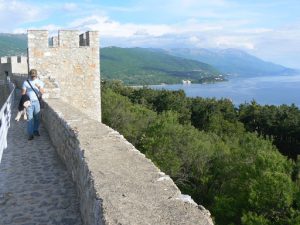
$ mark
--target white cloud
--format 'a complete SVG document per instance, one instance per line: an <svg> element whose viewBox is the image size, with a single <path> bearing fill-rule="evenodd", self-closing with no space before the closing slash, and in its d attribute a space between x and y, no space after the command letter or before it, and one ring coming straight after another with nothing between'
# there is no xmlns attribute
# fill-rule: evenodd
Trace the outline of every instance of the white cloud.
<svg viewBox="0 0 300 225"><path fill-rule="evenodd" d="M76 3L68 2L70 3L65 3L63 6L63 10L68 11L73 11L78 9L78 5Z"/></svg>
<svg viewBox="0 0 300 225"><path fill-rule="evenodd" d="M196 45L200 43L198 42L202 41L196 36L192 36L188 39L192 44L196 44Z"/></svg>
<svg viewBox="0 0 300 225"><path fill-rule="evenodd" d="M105 7L106 10L114 11L119 12L129 12L127 13L137 12L143 10L143 8L138 6L133 6L135 7Z"/></svg>
<svg viewBox="0 0 300 225"><path fill-rule="evenodd" d="M7 15L12 16L16 15L14 16L17 18L19 18L26 21L30 21L36 19L39 15L40 14L40 10L36 7L32 5L13 0L13 1L2 0L1 2L0 0L0 5L1 17L3 17ZM6 20L7 22L9 17L7 17Z"/></svg>
<svg viewBox="0 0 300 225"><path fill-rule="evenodd" d="M25 28L18 28L13 30L13 33L27 33L27 30L48 30L49 34L49 36L53 36L57 35L58 31L58 30L63 29L64 29L63 27L53 24L50 24L42 26L36 27L38 26L32 26Z"/></svg>
<svg viewBox="0 0 300 225"><path fill-rule="evenodd" d="M255 48L255 44L248 38L247 37L231 36L220 36L213 38L213 39L215 43L216 47L223 48L238 48L247 49L251 49L251 50Z"/></svg>
<svg viewBox="0 0 300 225"><path fill-rule="evenodd" d="M300 54L300 22L298 23L292 24L288 26L281 27L259 35L255 36L256 44L256 48L249 52L270 61L277 62L292 67L300 68L299 56Z"/></svg>
<svg viewBox="0 0 300 225"><path fill-rule="evenodd" d="M15 27L21 24L28 22L36 21L42 19L47 14L44 12L42 12L42 10L34 5L25 3L20 1L12 0L0 0L0 20L2 21L1 25L0 32L11 32L13 27Z"/></svg>
<svg viewBox="0 0 300 225"><path fill-rule="evenodd" d="M243 49L264 59L294 67L300 67L297 59L293 60L287 56L300 54L300 25L298 24L292 26L273 29L261 27L251 28L246 28L249 21L245 20L238 21L230 20L217 23L200 22L196 19L192 19L175 24L155 24L144 24L122 23L112 20L108 17L93 16L75 20L69 27L84 30L100 30L101 43L105 46L112 45L127 47L158 47L162 48L167 47L213 48L236 48Z"/></svg>
<svg viewBox="0 0 300 225"><path fill-rule="evenodd" d="M137 35L141 35L160 36L172 32L172 28L170 26L161 24L162 25L157 25L149 24L141 25L130 23L125 23L123 24L119 22L111 20L107 17L103 16L98 16L94 15L89 17L78 19L69 24L70 28L82 30L99 30L100 35L108 37L133 37Z"/></svg>
<svg viewBox="0 0 300 225"><path fill-rule="evenodd" d="M182 6L189 7L201 6L207 6L207 5L216 7L217 6L221 7L226 6L230 4L228 1L224 0L208 0L210 1L204 0L179 0ZM174 4L174 1L173 2Z"/></svg>
<svg viewBox="0 0 300 225"><path fill-rule="evenodd" d="M122 23L112 20L108 17L95 15L75 20L68 26L73 29L86 30L99 30L100 35L104 42L110 38L117 38L119 39L126 38L128 45L137 44L150 46L153 45L157 46L160 42L162 48L163 44L168 45L173 45L178 44L182 46L201 47L240 48L253 50L255 47L255 41L248 37L250 33L254 35L270 31L266 29L249 29L244 31L247 35L237 28L248 22L246 21L239 21L235 22L231 21L226 21L222 24L210 23L201 23L196 20L188 20L188 21L170 25L162 24L155 25L153 24L144 24ZM235 30L228 33L228 28Z"/></svg>
<svg viewBox="0 0 300 225"><path fill-rule="evenodd" d="M273 31L272 29L264 28L260 28L246 29L242 28L242 29L237 30L236 33L245 34L253 35L253 34L257 35L258 34L263 34L268 33Z"/></svg>
<svg viewBox="0 0 300 225"><path fill-rule="evenodd" d="M132 7L127 6L121 7L110 6L100 7L86 0L79 3L70 2L63 4L54 3L47 8L42 5L27 4L17 0L0 0L0 20L6 22L1 25L0 32L24 32L28 29L46 29L55 34L58 29L77 29L82 31L91 30L99 30L102 45L156 47L224 48L241 48L271 61L279 62L284 56L293 55L295 63L298 55L300 55L300 22L284 27L259 25L262 18L268 17L253 10L249 10L245 5L234 3L228 0L165 0L163 5L160 0L137 3ZM55 16L57 12L64 13L70 21L63 21L60 25L49 21L49 25L33 26L22 28L22 24ZM138 13L136 17L131 17L131 22L120 22L112 17L120 14L132 16ZM153 23L147 23L137 19L144 13L147 19L149 15L157 15ZM76 18L72 22L70 18ZM158 21L168 21L163 23ZM174 18L173 20L167 18Z"/></svg>

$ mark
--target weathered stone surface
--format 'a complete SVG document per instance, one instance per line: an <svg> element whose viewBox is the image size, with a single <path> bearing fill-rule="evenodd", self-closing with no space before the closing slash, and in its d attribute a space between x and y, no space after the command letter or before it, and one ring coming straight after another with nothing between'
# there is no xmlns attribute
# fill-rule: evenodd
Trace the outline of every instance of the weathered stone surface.
<svg viewBox="0 0 300 225"><path fill-rule="evenodd" d="M19 74L13 73L10 77L12 82L16 85L17 88L21 89L24 81L27 79L28 79L28 74Z"/></svg>
<svg viewBox="0 0 300 225"><path fill-rule="evenodd" d="M6 79L6 76L13 76L11 75L15 73L18 74L27 74L28 72L28 68L27 57L23 56L12 56L8 57L1 57L0 60L0 80L2 79Z"/></svg>
<svg viewBox="0 0 300 225"><path fill-rule="evenodd" d="M60 30L57 37L52 38L52 46L48 46L48 31L42 30L28 30L28 57L29 69L33 68L37 69L40 78L45 84L46 92L44 98L59 98L79 109L83 112L101 122L100 73L99 46L99 39L98 32L94 31L90 31L80 36L78 31L66 30Z"/></svg>
<svg viewBox="0 0 300 225"><path fill-rule="evenodd" d="M67 224L78 225L82 224L79 207L79 203L75 188L70 177L69 177L65 166L58 156L50 141L49 137L43 126L41 128L41 136L36 138L32 141L27 141L26 128L26 121L15 122L12 118L10 128L8 132L8 147L5 149L0 166L0 224L3 225L33 224L37 225L46 224Z"/></svg>
<svg viewBox="0 0 300 225"><path fill-rule="evenodd" d="M206 225L213 224L207 210L202 207L198 206L189 198L182 195L177 187L171 179L163 173L148 159L136 149L118 133L105 125L87 117L87 116L71 106L59 100L53 99L47 99L47 105L43 115L43 120L48 131L51 139L59 154L65 163L76 185L80 200L81 215L85 224L136 224L140 225L145 224L184 224L188 225L199 224Z"/></svg>
<svg viewBox="0 0 300 225"><path fill-rule="evenodd" d="M1 108L9 95L10 91L8 85L5 83L0 83L0 110Z"/></svg>

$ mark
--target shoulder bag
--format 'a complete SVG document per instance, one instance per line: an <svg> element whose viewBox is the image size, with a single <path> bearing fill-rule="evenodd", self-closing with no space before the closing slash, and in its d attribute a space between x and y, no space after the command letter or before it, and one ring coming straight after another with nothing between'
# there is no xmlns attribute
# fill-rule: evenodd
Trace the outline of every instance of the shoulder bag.
<svg viewBox="0 0 300 225"><path fill-rule="evenodd" d="M30 82L29 81L28 79L27 81L28 83L32 89L35 93L38 99L40 106L40 108L44 108L44 103L42 99L42 95L38 95L38 94L32 86Z"/></svg>

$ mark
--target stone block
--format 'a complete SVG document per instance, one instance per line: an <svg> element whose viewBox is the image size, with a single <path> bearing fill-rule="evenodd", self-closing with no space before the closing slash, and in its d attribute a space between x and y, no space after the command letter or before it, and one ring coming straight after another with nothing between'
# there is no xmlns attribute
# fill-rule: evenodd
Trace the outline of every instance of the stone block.
<svg viewBox="0 0 300 225"><path fill-rule="evenodd" d="M28 49L30 50L36 48L43 49L48 48L48 31L46 30L28 30Z"/></svg>
<svg viewBox="0 0 300 225"><path fill-rule="evenodd" d="M74 30L60 30L58 34L59 43L59 47L62 48L78 48L79 46L79 32Z"/></svg>

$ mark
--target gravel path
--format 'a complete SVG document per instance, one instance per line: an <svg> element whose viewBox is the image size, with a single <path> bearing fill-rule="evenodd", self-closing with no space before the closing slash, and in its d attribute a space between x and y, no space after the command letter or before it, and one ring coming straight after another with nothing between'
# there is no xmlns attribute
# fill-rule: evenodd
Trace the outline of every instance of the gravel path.
<svg viewBox="0 0 300 225"><path fill-rule="evenodd" d="M60 160L56 152L51 143L47 133L42 125L40 130L41 136L35 137L33 141L28 141L26 131L26 121L14 122L15 112L12 118L11 125L8 134L8 148L4 150L3 156L0 165L0 225L7 225L13 224L20 225L77 225L82 224L79 209L79 203L74 185L65 167Z"/></svg>

